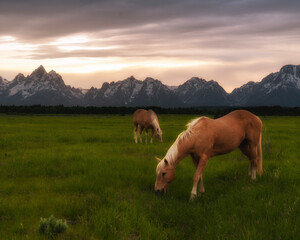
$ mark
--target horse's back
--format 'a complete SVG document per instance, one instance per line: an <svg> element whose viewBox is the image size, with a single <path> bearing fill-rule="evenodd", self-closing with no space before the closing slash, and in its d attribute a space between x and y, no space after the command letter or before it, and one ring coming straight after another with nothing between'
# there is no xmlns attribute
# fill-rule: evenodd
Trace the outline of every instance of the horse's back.
<svg viewBox="0 0 300 240"><path fill-rule="evenodd" d="M236 110L218 119L213 120L216 126L215 127L221 131L225 131L233 132L231 133L237 135L241 134L246 136L244 137L252 137L248 135L259 134L260 134L262 130L262 123L260 119L255 115L248 111L244 110Z"/></svg>
<svg viewBox="0 0 300 240"><path fill-rule="evenodd" d="M250 142L255 142L259 141L259 138L261 134L262 128L262 123L260 119L255 115L248 111L244 110L237 110L228 114L221 118L214 120L216 125L220 126L220 136L226 135L228 139L234 144L239 146L242 141L246 140Z"/></svg>
<svg viewBox="0 0 300 240"><path fill-rule="evenodd" d="M258 141L261 133L262 125L261 121L258 117L251 113L247 111L243 110L236 110L218 119L202 118L195 124L195 129L197 133L197 141L199 146L202 145L213 147L213 151L212 155L217 155L220 153L229 152L236 148L246 139L253 141Z"/></svg>
<svg viewBox="0 0 300 240"><path fill-rule="evenodd" d="M144 116L147 111L148 110L142 109L138 109L134 112L133 117L133 121L134 123L138 123L143 116Z"/></svg>
<svg viewBox="0 0 300 240"><path fill-rule="evenodd" d="M245 126L249 125L257 127L261 126L262 124L261 120L255 115L248 111L244 110L236 110L232 112L231 112L224 116L216 119L214 121L219 124L233 125L231 124L237 125L243 127L247 127Z"/></svg>
<svg viewBox="0 0 300 240"><path fill-rule="evenodd" d="M145 125L147 125L150 120L149 113L147 110L143 109L139 109L135 111L133 116L133 120L134 124Z"/></svg>
<svg viewBox="0 0 300 240"><path fill-rule="evenodd" d="M229 122L229 124L233 124L238 125L242 128L245 129L246 132L251 131L256 131L261 132L262 128L262 122L259 117L255 115L248 111L244 110L236 110L224 116L224 120ZM227 115L227 119L226 117Z"/></svg>
<svg viewBox="0 0 300 240"><path fill-rule="evenodd" d="M134 112L133 116L136 117L140 116L142 114L146 114L144 113L148 111L144 109L138 109Z"/></svg>

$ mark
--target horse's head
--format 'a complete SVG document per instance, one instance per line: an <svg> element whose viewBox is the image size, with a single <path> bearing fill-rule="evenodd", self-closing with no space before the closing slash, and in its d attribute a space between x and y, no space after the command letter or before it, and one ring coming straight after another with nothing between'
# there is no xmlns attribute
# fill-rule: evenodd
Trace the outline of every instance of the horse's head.
<svg viewBox="0 0 300 240"><path fill-rule="evenodd" d="M157 127L155 131L155 135L158 140L158 141L162 142L163 141L162 138L162 132L161 128Z"/></svg>
<svg viewBox="0 0 300 240"><path fill-rule="evenodd" d="M159 162L156 169L156 174L155 191L157 194L161 194L165 193L167 189L169 184L174 180L175 176L175 171L174 167L170 166L170 165L167 160L167 159L160 160L159 158L156 158L158 161Z"/></svg>

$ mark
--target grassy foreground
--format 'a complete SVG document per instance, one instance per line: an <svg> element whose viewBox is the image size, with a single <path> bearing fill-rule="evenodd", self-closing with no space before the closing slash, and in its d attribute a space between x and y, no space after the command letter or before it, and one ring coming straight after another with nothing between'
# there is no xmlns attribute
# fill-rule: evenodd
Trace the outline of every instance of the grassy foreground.
<svg viewBox="0 0 300 240"><path fill-rule="evenodd" d="M189 120L196 116L184 115L160 115L159 120L164 133L164 143L137 144L133 143L133 130L131 116L12 116L0 115L0 239L48 239L38 232L40 219L53 215L58 218L66 219L69 226L66 232L57 236L57 239L281 239L300 239L300 117L262 117L264 126L263 135L263 157L264 175L255 181L251 181L248 175L249 162L238 150L226 155L212 158L204 172L205 194L192 203L188 202L192 184L192 180L195 169L191 160L187 157L176 167L176 177L165 196L157 197L153 191L155 176L156 161L153 156L163 157L170 146Z"/></svg>

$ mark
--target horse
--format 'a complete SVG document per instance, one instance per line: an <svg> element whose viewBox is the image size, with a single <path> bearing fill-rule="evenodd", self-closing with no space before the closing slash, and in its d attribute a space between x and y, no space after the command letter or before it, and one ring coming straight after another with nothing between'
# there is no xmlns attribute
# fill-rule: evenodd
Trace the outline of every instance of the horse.
<svg viewBox="0 0 300 240"><path fill-rule="evenodd" d="M193 179L193 185L190 197L191 202L197 195L197 186L200 182L198 188L200 195L205 192L203 184L203 171L209 159L214 156L228 153L238 148L247 156L250 161L249 175L253 180L256 179L256 171L260 176L263 172L262 161L262 150L261 146L262 132L262 122L259 117L245 110L236 110L226 115L217 119L213 119L206 117L201 117L193 120L187 124L187 129L178 135L177 139L171 146L162 160L156 157L157 161L155 189L156 194L164 194L168 187L175 177L175 168L180 161L188 155L190 155L195 166L196 170Z"/></svg>
<svg viewBox="0 0 300 240"><path fill-rule="evenodd" d="M151 110L139 109L134 112L133 118L134 130L134 139L136 144L138 141L138 125L140 128L139 135L139 139L141 143L142 141L142 133L145 128L146 141L145 139L146 144L148 141L148 131L149 127L152 131L152 133L150 143L152 143L152 139L155 132L156 139L157 138L161 143L162 141L162 131L159 125L159 122L157 116L153 110Z"/></svg>

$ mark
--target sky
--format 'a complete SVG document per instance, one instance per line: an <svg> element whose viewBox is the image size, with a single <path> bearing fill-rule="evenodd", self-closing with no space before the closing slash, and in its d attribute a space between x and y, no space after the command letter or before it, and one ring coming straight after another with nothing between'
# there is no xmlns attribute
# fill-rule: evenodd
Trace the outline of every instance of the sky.
<svg viewBox="0 0 300 240"><path fill-rule="evenodd" d="M104 82L123 80L131 76L141 80L150 77L160 80L165 84L175 86L181 84L193 76L216 81L228 92L250 81L259 81L270 73L279 71L282 66L288 64L300 65L300 0L153 0L50 0L10 0L0 2L0 76L11 81L18 73L29 74L42 64L48 72L53 69L62 76L66 84L80 88L101 87Z"/></svg>

